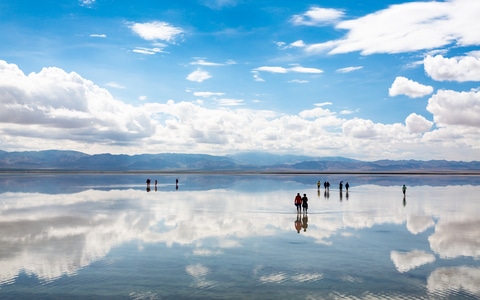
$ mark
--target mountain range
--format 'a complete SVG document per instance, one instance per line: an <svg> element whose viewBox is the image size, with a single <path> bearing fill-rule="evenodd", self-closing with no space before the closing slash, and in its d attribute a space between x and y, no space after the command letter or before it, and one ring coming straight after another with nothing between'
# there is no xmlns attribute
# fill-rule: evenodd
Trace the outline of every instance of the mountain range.
<svg viewBox="0 0 480 300"><path fill-rule="evenodd" d="M245 152L232 155L220 156L201 154L189 154L169 153L129 155L117 154L96 154L92 155L75 151L53 150L38 151L8 152L0 150L0 170L5 172L12 171L91 171L140 172L144 171L167 172L229 172L316 173L333 173L337 172L358 173L382 173L392 172L419 173L440 172L474 174L480 173L480 161L465 162L461 161L433 160L426 161L414 160L388 160L366 161L356 160L343 157L316 157L296 155L283 155L260 152Z"/></svg>

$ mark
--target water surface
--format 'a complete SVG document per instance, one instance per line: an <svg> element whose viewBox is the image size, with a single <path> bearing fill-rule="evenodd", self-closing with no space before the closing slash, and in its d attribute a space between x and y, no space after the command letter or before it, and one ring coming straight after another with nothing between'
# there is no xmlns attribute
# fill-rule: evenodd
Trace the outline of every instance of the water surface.
<svg viewBox="0 0 480 300"><path fill-rule="evenodd" d="M480 298L480 215L480 181L478 176L359 176L349 175L309 176L185 175L178 176L85 174L43 175L4 175L0 176L0 299L35 298L196 299L335 299L340 298L363 299L368 298L437 299ZM297 192L307 194L309 201L308 214L297 214L293 202ZM328 194L323 187L317 191L316 180L329 180L332 184ZM339 180L350 181L349 193L338 189ZM147 177L153 179L148 192L145 182ZM407 195L403 197L401 190L403 184L407 184Z"/></svg>

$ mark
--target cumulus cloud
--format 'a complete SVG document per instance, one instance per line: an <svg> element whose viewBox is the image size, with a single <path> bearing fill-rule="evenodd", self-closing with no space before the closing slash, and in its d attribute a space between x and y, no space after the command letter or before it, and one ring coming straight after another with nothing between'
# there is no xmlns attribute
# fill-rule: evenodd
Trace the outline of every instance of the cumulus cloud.
<svg viewBox="0 0 480 300"><path fill-rule="evenodd" d="M458 92L450 90L440 90L430 98L426 109L434 115L434 122L441 126L453 125L468 126L480 128L480 92Z"/></svg>
<svg viewBox="0 0 480 300"><path fill-rule="evenodd" d="M183 28L173 26L166 22L156 21L151 22L143 23L133 23L130 27L133 31L135 33L145 40L154 41L160 40L168 42L173 43L177 37L184 33Z"/></svg>
<svg viewBox="0 0 480 300"><path fill-rule="evenodd" d="M423 133L429 131L433 125L433 122L429 121L425 118L415 113L411 113L406 119L405 122L407 130L411 133Z"/></svg>
<svg viewBox="0 0 480 300"><path fill-rule="evenodd" d="M332 155L332 151L347 156L366 159L383 157L388 158L409 158L414 151L418 158L432 159L435 152L441 158L473 157L480 147L478 136L479 92L460 93L449 91L440 91L430 98L428 109L433 115L438 129L428 131L433 124L420 115L412 114L405 119L405 123L383 124L360 118L344 118L354 110L334 107L332 102L326 101L317 103L310 109L303 109L300 113L284 114L269 110L247 109L242 104L255 99L239 99L219 92L201 91L192 94L197 97L216 97L215 107L205 108L202 101L189 102L169 100L164 103L149 103L143 95L138 98L143 102L138 106L128 105L114 98L109 92L74 72L68 73L58 68L46 68L37 73L25 74L15 65L0 61L0 138L4 150L70 149L93 153L105 152L116 153L157 153L159 149L172 152L179 152L224 154L232 151L255 150L303 153L302 141L309 141L308 153L315 155ZM210 76L207 72L190 73L190 79L200 82ZM439 148L443 149L442 153L437 153Z"/></svg>
<svg viewBox="0 0 480 300"><path fill-rule="evenodd" d="M324 8L313 6L309 10L302 14L294 15L291 20L293 24L298 25L315 26L319 26L335 22L342 18L345 13L341 10L334 9L328 8Z"/></svg>
<svg viewBox="0 0 480 300"><path fill-rule="evenodd" d="M410 2L391 6L387 8L356 19L338 22L335 27L340 30L346 30L347 34L341 39L309 45L305 48L308 53L314 54L320 52L327 51L331 54L347 53L358 51L365 55L377 53L398 53L428 49L440 48L449 45L467 46L480 44L480 37L477 33L480 29L480 24L478 20L478 13L480 9L480 2L468 0L454 0L442 2Z"/></svg>
<svg viewBox="0 0 480 300"><path fill-rule="evenodd" d="M389 95L391 96L406 95L411 98L415 98L424 96L433 93L433 87L424 85L414 81L401 76L397 76L389 90Z"/></svg>
<svg viewBox="0 0 480 300"><path fill-rule="evenodd" d="M96 143L132 143L136 140L153 134L155 128L148 115L141 110L114 99L108 91L97 86L74 72L68 73L58 68L52 67L43 69L39 72L26 75L15 65L0 61L0 119L3 124L11 124L0 129L5 135L18 135L42 137L49 139L75 139L82 141Z"/></svg>
<svg viewBox="0 0 480 300"><path fill-rule="evenodd" d="M445 58L441 55L431 56L429 55L424 58L424 67L427 74L436 81L456 81L460 82L471 81L480 81L480 57L476 56L467 56L461 57Z"/></svg>
<svg viewBox="0 0 480 300"><path fill-rule="evenodd" d="M211 76L207 71L206 71L199 69L197 69L188 75L186 79L190 81L198 82L202 82L212 77Z"/></svg>

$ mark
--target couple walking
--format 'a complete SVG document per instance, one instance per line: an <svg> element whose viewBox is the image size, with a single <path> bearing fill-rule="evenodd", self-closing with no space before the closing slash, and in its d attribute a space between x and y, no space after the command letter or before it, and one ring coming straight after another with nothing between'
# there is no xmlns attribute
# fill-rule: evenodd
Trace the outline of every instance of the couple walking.
<svg viewBox="0 0 480 300"><path fill-rule="evenodd" d="M303 208L303 212L306 213L307 213L308 207L308 199L306 195L307 194L303 194L303 198L299 193L298 192L295 198L294 203L297 209L297 213L300 213L302 210L302 206Z"/></svg>

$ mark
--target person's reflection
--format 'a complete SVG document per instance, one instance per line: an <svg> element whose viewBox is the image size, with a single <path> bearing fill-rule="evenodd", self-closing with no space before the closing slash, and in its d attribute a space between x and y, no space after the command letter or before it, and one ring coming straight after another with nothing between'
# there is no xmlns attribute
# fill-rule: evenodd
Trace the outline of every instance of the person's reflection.
<svg viewBox="0 0 480 300"><path fill-rule="evenodd" d="M349 193L347 189L346 194L346 199L348 202L349 197Z"/></svg>
<svg viewBox="0 0 480 300"><path fill-rule="evenodd" d="M305 233L308 227L308 216L307 214L303 214L302 223L302 227L304 230Z"/></svg>
<svg viewBox="0 0 480 300"><path fill-rule="evenodd" d="M146 184L147 184L146 189L147 192L150 192L151 188L150 190L150 186L151 180L148 178L147 177Z"/></svg>
<svg viewBox="0 0 480 300"><path fill-rule="evenodd" d="M340 202L344 201L343 200L343 194L342 190L340 190L339 195Z"/></svg>
<svg viewBox="0 0 480 300"><path fill-rule="evenodd" d="M405 208L406 204L406 197L404 194L403 199L403 205Z"/></svg>
<svg viewBox="0 0 480 300"><path fill-rule="evenodd" d="M302 225L301 214L299 213L297 213L297 217L294 223L296 231L298 232L296 233L300 233L301 227L302 229Z"/></svg>

